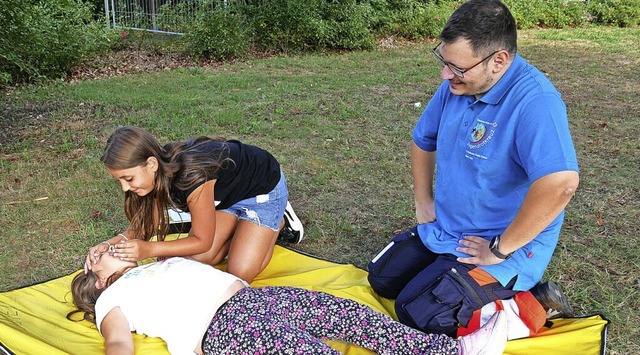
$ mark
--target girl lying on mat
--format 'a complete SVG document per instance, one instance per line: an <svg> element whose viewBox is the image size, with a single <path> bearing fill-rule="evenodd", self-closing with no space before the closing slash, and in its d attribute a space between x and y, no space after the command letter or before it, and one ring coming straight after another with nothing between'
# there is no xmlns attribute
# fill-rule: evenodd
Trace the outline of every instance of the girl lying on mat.
<svg viewBox="0 0 640 355"><path fill-rule="evenodd" d="M107 354L134 354L132 332L163 338L172 354L220 354L261 353L340 354L324 343L320 339L333 339L355 344L381 354L501 354L506 345L506 321L502 311L496 313L486 325L472 334L456 339L444 335L426 334L395 321L387 316L359 303L325 293L290 287L275 287L253 288L235 276L191 259L176 257L140 266L133 262L125 261L103 252L90 272L78 274L72 281L73 300L78 310L70 313L68 319L76 312L84 313L84 319L95 322L104 339Z"/></svg>

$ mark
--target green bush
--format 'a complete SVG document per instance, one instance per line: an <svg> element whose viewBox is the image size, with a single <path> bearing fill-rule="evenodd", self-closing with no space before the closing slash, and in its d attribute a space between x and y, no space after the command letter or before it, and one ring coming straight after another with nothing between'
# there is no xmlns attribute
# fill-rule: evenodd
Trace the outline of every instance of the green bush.
<svg viewBox="0 0 640 355"><path fill-rule="evenodd" d="M316 51L328 49L371 49L375 44L374 38L369 29L370 7L366 4L359 4L352 0L273 0L260 4L254 4L247 6L247 13L252 22L256 35L256 44L265 50L280 52L293 52Z"/></svg>
<svg viewBox="0 0 640 355"><path fill-rule="evenodd" d="M252 20L256 35L256 41L259 46L266 50L282 52L293 51L305 51L310 44L316 47L318 42L318 36L322 35L323 28L318 28L321 21L318 11L318 0L273 0L262 4L252 4L247 7L248 17Z"/></svg>
<svg viewBox="0 0 640 355"><path fill-rule="evenodd" d="M188 27L185 36L185 40L188 51L193 55L199 57L209 57L221 60L244 57L252 44L252 36L249 23L244 15L236 10L235 6L217 6L214 10L204 11L200 11L196 20Z"/></svg>
<svg viewBox="0 0 640 355"><path fill-rule="evenodd" d="M542 17L543 10L546 6L546 0L530 0L526 1L520 0L502 0L509 8L516 21L518 28L523 29L533 28L539 26L540 26Z"/></svg>
<svg viewBox="0 0 640 355"><path fill-rule="evenodd" d="M461 1L436 1L428 3L424 3L417 1L404 1L405 5L394 9L393 24L393 32L399 36L405 38L412 40L438 36L450 14L460 5Z"/></svg>
<svg viewBox="0 0 640 355"><path fill-rule="evenodd" d="M318 23L322 29L318 49L340 49L349 50L372 49L375 47L375 40L369 28L371 8L368 4L360 5L351 0L327 2L321 5L321 19Z"/></svg>
<svg viewBox="0 0 640 355"><path fill-rule="evenodd" d="M540 25L547 28L579 27L587 22L586 7L583 1L554 0L556 1L549 1L542 7Z"/></svg>
<svg viewBox="0 0 640 355"><path fill-rule="evenodd" d="M614 25L622 27L628 27L640 25L640 0L589 0L587 6L587 8L595 23L609 25Z"/></svg>
<svg viewBox="0 0 640 355"><path fill-rule="evenodd" d="M100 53L107 49L110 42L109 31L106 31L104 22L95 22L92 5L76 0L42 0L38 1L0 0L0 70L0 83L23 82L45 77L52 78L58 77L88 56Z"/></svg>
<svg viewBox="0 0 640 355"><path fill-rule="evenodd" d="M583 1L567 0L531 0L527 1L517 0L504 0L505 4L509 7L520 29L526 29L540 27L549 28L577 27L587 23L589 16L585 13L586 8Z"/></svg>
<svg viewBox="0 0 640 355"><path fill-rule="evenodd" d="M367 50L375 47L375 39L392 36L412 40L437 37L448 17L464 0L189 0L162 6L156 20L162 27L174 32L185 32L186 50L195 56L222 59L244 57L252 48L277 53L298 53L329 50ZM98 54L110 47L115 49L125 44L121 39L118 43L119 31L105 29L101 14L97 15L99 0L0 0L0 84L30 81L40 78L57 78L89 56ZM520 28L550 27L555 28L576 27L591 23L625 27L640 25L640 0L503 0L511 10ZM136 17L142 26L150 20L138 7ZM196 19L191 15L198 8Z"/></svg>
<svg viewBox="0 0 640 355"><path fill-rule="evenodd" d="M189 30L190 27L193 22L193 16L192 14L198 11L203 11L203 6L199 6L204 4L204 8L211 9L206 2L202 4L199 4L191 2L180 2L176 4L168 3L161 6L158 10L159 16L156 17L157 26L168 32L181 33ZM198 16L202 16L201 12Z"/></svg>

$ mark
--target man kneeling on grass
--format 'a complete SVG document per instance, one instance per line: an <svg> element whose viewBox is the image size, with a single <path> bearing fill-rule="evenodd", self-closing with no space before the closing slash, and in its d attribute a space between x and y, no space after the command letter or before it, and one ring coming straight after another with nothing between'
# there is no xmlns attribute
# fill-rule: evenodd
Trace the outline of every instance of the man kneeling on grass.
<svg viewBox="0 0 640 355"><path fill-rule="evenodd" d="M495 301L523 297L533 301L530 294L517 296L530 289L540 302L537 309L551 308L566 311L570 309L561 289L554 283L539 283L551 259L559 238L565 208L577 189L579 180L577 159L569 128L566 109L560 94L546 76L517 54L517 26L508 8L498 0L470 0L459 7L448 20L440 35L441 42L431 52L441 69L442 83L426 107L414 129L411 155L417 227L395 236L392 241L369 265L369 282L378 294L396 300L395 309L400 321L423 331L455 335L460 326L468 326L474 312Z"/></svg>

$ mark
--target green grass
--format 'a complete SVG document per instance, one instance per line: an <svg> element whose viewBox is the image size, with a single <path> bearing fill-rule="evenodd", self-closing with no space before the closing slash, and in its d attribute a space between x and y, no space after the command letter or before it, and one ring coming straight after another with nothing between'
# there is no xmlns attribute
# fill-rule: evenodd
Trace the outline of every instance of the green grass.
<svg viewBox="0 0 640 355"><path fill-rule="evenodd" d="M364 267L393 234L414 224L412 185L409 161L410 134L419 114L440 81L439 70L429 53L432 42L370 52L261 59L222 65L214 69L192 68L88 81L21 88L2 92L0 107L0 223L2 227L0 249L0 290L4 291L61 276L78 269L88 248L127 226L122 207L122 193L98 162L105 140L117 125L135 124L153 131L163 142L203 134L235 138L267 148L280 160L289 180L292 202L306 226L306 239L296 248L319 256ZM610 354L639 354L640 294L639 277L640 163L640 108L637 69L640 65L640 29L592 28L585 29L524 31L520 34L520 52L548 75L564 95L581 168L581 185L568 209L560 243L545 277L562 283L578 315L601 313L611 320L608 348ZM43 197L49 198L38 202L23 202Z"/></svg>

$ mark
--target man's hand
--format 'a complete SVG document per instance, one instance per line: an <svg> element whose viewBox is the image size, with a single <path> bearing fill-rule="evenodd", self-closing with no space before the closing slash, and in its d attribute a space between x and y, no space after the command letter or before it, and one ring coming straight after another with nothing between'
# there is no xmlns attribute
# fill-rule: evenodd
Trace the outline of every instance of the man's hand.
<svg viewBox="0 0 640 355"><path fill-rule="evenodd" d="M456 248L456 251L467 254L471 257L465 258L457 258L458 262L477 265L491 265L500 263L504 260L497 257L489 250L489 240L476 236L466 236L460 240L461 247Z"/></svg>

